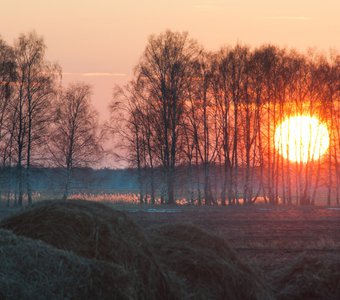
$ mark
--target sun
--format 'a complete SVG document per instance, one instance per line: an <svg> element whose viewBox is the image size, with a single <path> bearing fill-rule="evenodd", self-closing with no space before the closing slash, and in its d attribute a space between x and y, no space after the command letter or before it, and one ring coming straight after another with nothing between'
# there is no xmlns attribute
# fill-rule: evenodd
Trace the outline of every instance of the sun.
<svg viewBox="0 0 340 300"><path fill-rule="evenodd" d="M309 161L316 160L326 153L329 146L329 134L326 126L315 117L304 115L300 116L291 116L281 123L275 130L275 145L276 151L285 158L293 162L299 162L306 163Z"/></svg>

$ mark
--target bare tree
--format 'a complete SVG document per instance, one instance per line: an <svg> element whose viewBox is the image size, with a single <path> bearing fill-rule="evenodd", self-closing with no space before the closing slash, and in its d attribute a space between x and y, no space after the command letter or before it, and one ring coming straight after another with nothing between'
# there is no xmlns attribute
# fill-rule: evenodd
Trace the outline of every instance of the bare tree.
<svg viewBox="0 0 340 300"><path fill-rule="evenodd" d="M0 38L0 154L2 174L2 178L6 183L7 197L9 198L12 182L11 169L12 161L13 129L12 131L13 126L9 126L11 114L11 106L12 106L16 76L16 69L14 53L13 49ZM2 192L0 189L0 201L2 197ZM6 170L11 171L6 174Z"/></svg>
<svg viewBox="0 0 340 300"><path fill-rule="evenodd" d="M32 199L30 171L32 162L32 155L36 147L40 145L42 140L47 133L47 126L50 120L51 103L56 94L56 80L59 73L59 66L48 63L45 59L45 46L43 38L38 36L34 31L27 34L21 34L15 43L15 50L18 78L20 78L18 86L19 123L18 140L18 162L20 186L19 191L19 204L22 204L22 166L24 146L26 147L26 179L28 203L32 203Z"/></svg>
<svg viewBox="0 0 340 300"><path fill-rule="evenodd" d="M2 159L2 165L5 166L7 161L7 153L6 149L8 145L8 140L6 136L8 132L7 133L6 123L8 116L12 99L14 92L14 85L16 78L16 69L14 53L13 49L9 46L0 38L0 135Z"/></svg>
<svg viewBox="0 0 340 300"><path fill-rule="evenodd" d="M90 86L82 83L74 83L67 87L56 103L54 114L55 114L53 127L51 133L50 145L49 146L53 161L56 165L65 169L66 173L65 187L63 197L66 200L69 194L71 178L73 169L77 167L87 166L92 163L98 160L101 148L100 143L100 138L98 134L98 129L97 114L93 109L90 102L91 90Z"/></svg>
<svg viewBox="0 0 340 300"><path fill-rule="evenodd" d="M196 139L194 139L199 157L200 161L203 165L204 177L204 199L206 205L210 205L216 202L216 199L212 190L211 170L211 166L215 161L217 156L219 145L219 138L218 140L219 131L216 127L216 106L214 100L211 86L212 76L212 62L210 54L202 52L194 62L193 60L193 70L192 75L194 78L192 84L194 88L195 104L194 110L197 111L191 116L199 115L202 123L200 127L202 132L196 130L199 128L194 128L193 132L196 132ZM196 127L198 124L197 120L193 119L196 123Z"/></svg>
<svg viewBox="0 0 340 300"><path fill-rule="evenodd" d="M114 90L113 99L110 105L110 122L105 124L105 131L109 133L114 140L118 140L115 144L116 151L114 152L115 157L127 163L131 166L137 168L137 177L139 188L139 202L143 203L147 201L146 172L148 167L147 160L147 156L152 156L151 160L151 166L155 158L152 152L150 137L151 126L146 111L146 107L147 103L144 98L142 92L135 81L131 81L123 88L116 86ZM154 189L151 192L154 198ZM153 180L151 175L151 181Z"/></svg>
<svg viewBox="0 0 340 300"><path fill-rule="evenodd" d="M171 204L175 203L174 187L175 181L175 168L178 157L178 139L181 121L184 109L185 93L186 80L190 74L190 63L192 59L198 52L198 48L196 42L190 39L186 33L176 33L167 31L157 36L151 36L140 62L136 69L136 73L138 80L138 84L142 85L149 95L148 99L153 102L153 106L157 113L157 122L162 130L159 132L162 134L163 154L161 155L163 159L162 164L167 191L167 202Z"/></svg>

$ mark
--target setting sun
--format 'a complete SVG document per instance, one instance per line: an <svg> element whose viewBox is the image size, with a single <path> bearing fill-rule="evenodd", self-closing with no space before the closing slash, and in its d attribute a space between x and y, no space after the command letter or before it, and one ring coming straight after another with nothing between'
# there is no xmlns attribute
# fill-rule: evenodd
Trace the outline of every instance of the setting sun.
<svg viewBox="0 0 340 300"><path fill-rule="evenodd" d="M275 147L279 154L281 154L284 158L294 162L301 162L305 163L312 160L315 160L322 156L327 150L329 146L329 134L326 126L320 122L317 118L306 115L301 116L296 116L290 117L283 122L276 128L275 135Z"/></svg>

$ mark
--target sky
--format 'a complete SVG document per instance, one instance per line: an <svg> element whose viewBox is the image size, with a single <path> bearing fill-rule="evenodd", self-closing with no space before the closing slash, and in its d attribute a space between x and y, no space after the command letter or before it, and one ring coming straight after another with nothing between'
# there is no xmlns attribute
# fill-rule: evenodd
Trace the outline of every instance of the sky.
<svg viewBox="0 0 340 300"><path fill-rule="evenodd" d="M63 85L75 81L82 81L93 85L93 103L103 121L109 117L108 105L112 98L113 87L117 84L122 85L132 78L134 68L142 54L150 35L159 33L167 29L175 31L188 31L191 37L196 39L208 50L217 50L222 46L240 43L254 47L264 44L270 43L304 51L311 47L326 52L331 49L340 49L340 0L334 0L213 0L53 0L0 0L0 36L10 44L21 33L33 30L44 37L47 48L47 57L49 61L58 62L63 69Z"/></svg>

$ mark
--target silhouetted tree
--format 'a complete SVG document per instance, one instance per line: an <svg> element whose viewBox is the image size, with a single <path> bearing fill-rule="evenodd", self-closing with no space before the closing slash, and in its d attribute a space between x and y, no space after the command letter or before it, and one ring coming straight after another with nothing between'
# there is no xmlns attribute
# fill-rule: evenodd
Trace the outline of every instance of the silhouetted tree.
<svg viewBox="0 0 340 300"><path fill-rule="evenodd" d="M17 134L19 185L19 205L21 205L23 192L22 185L23 178L22 167L22 163L24 159L24 151L26 151L26 183L27 187L28 203L32 203L30 170L32 161L32 154L35 147L40 146L47 133L47 126L50 120L51 106L52 101L56 94L56 79L59 72L59 67L48 63L45 59L45 46L43 38L38 36L35 32L27 33L19 36L15 43L15 54L18 80L18 98L17 102L18 108L18 120L19 126Z"/></svg>
<svg viewBox="0 0 340 300"><path fill-rule="evenodd" d="M73 83L64 90L55 105L54 116L54 123L52 128L49 148L54 162L57 166L65 168L66 174L65 186L63 199L67 199L69 194L72 170L77 167L88 166L97 161L100 155L101 146L98 131L97 114L93 109L90 102L91 92L90 86L82 83Z"/></svg>
<svg viewBox="0 0 340 300"><path fill-rule="evenodd" d="M12 114L12 107L15 88L16 74L15 58L13 49L0 38L0 152L1 162L0 166L2 170L1 179L5 181L7 186L7 196L9 199L9 194L12 187L12 174L5 173L7 168L11 170L12 161L13 135L13 127L15 124L10 122ZM0 189L0 201L1 199L2 192Z"/></svg>
<svg viewBox="0 0 340 300"><path fill-rule="evenodd" d="M186 35L167 31L159 35L151 37L140 61L135 70L135 79L120 92L125 95L125 107L127 130L124 134L129 145L129 159L138 169L140 188L140 201L145 202L150 197L152 204L156 196L154 172L157 167L162 167L164 187L158 185L159 195L169 203L175 202L175 188L189 196L189 201L209 204L219 202L225 204L253 203L260 197L276 205L281 197L283 203L292 204L294 199L299 204L315 204L319 187L322 183L321 175L325 175L325 156L316 159L310 156L308 161L291 162L280 154L275 143L275 130L288 116L306 114L315 115L329 126L331 145L327 161L330 176L328 180L328 203L331 204L331 196L334 188L339 202L339 126L339 55L333 55L332 59L326 59L322 54L317 60L313 51L305 55L293 50L267 45L254 49L238 45L208 54ZM317 145L308 145L310 155ZM286 148L285 156L295 149Z"/></svg>
<svg viewBox="0 0 340 300"><path fill-rule="evenodd" d="M140 62L136 69L136 74L138 82L148 93L148 101L151 101L154 109L157 113L157 122L162 130L160 132L163 146L161 148L162 163L167 192L167 202L172 205L175 201L174 191L175 177L175 168L178 157L178 138L180 127L181 119L183 115L185 98L186 98L185 87L187 79L190 75L190 67L191 61L197 54L197 43L189 38L186 33L176 33L167 31L157 36L151 36L145 50Z"/></svg>

